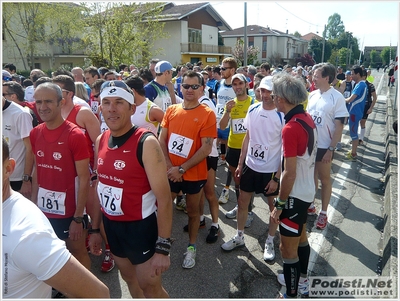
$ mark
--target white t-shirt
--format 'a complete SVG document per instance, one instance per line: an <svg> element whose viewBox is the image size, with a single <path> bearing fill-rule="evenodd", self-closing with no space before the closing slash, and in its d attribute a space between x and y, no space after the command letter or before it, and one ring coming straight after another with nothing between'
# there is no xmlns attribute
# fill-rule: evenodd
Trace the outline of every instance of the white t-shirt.
<svg viewBox="0 0 400 301"><path fill-rule="evenodd" d="M34 86L32 85L27 87L26 86L24 93L24 99L28 102L34 102Z"/></svg>
<svg viewBox="0 0 400 301"><path fill-rule="evenodd" d="M92 110L91 106L84 100L83 99L78 97L74 95L73 100L74 105L77 104L82 105L80 106L85 106L91 110Z"/></svg>
<svg viewBox="0 0 400 301"><path fill-rule="evenodd" d="M59 272L69 259L72 254L66 249L65 242L59 239L55 233L49 221L37 206L17 192L13 192L9 198L3 202L2 211L2 272L3 298L51 298L51 287L42 281L49 279Z"/></svg>
<svg viewBox="0 0 400 301"><path fill-rule="evenodd" d="M248 112L244 120L244 125L247 129L247 133L249 136L249 140L245 164L253 170L262 173L270 173L277 172L282 160L282 130L285 124L283 113L274 110L265 110L262 103L255 103L249 107Z"/></svg>
<svg viewBox="0 0 400 301"><path fill-rule="evenodd" d="M13 173L10 177L10 181L21 181L24 173L25 159L26 149L23 140L24 138L29 137L30 132L33 128L32 123L32 116L28 111L18 104L11 102L9 106L2 112L3 122L3 129L2 133L9 145L10 151L10 158L14 158L16 161L16 165L15 169Z"/></svg>
<svg viewBox="0 0 400 301"><path fill-rule="evenodd" d="M160 124L156 121L151 121L150 118L149 113L150 115L150 110L154 107L158 107L157 105L146 98L144 102L141 105L137 106L136 105L136 109L135 113L131 116L131 122L141 128L144 128L152 132L157 138L157 133L159 125Z"/></svg>
<svg viewBox="0 0 400 301"><path fill-rule="evenodd" d="M330 145L335 129L335 118L348 117L349 115L346 105L344 96L332 87L329 90L321 94L319 89L312 92L309 95L307 107L307 111L313 119L317 129L318 135L318 148L327 149Z"/></svg>
<svg viewBox="0 0 400 301"><path fill-rule="evenodd" d="M207 106L213 110L216 115L216 107L212 101L206 96L201 96L198 102ZM214 139L213 141L212 150L210 154L208 155L211 157L218 157L219 155L217 147L217 139Z"/></svg>

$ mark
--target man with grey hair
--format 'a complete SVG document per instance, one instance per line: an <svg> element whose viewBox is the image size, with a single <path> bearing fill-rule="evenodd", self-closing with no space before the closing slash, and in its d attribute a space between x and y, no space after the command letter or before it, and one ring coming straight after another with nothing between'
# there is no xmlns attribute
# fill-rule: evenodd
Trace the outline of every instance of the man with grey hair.
<svg viewBox="0 0 400 301"><path fill-rule="evenodd" d="M297 297L298 290L301 295L308 295L309 288L307 274L310 251L306 231L307 210L315 195L314 169L317 146L317 136L316 127L310 115L305 112L302 104L308 95L303 82L289 74L283 73L273 78L273 99L278 111L283 112L285 116L285 125L282 131L283 159L283 170L281 175L279 195L275 200L275 207L271 214L273 221L279 224L281 239L280 249L283 262L283 276L278 274L278 281L283 285L287 286L284 298Z"/></svg>

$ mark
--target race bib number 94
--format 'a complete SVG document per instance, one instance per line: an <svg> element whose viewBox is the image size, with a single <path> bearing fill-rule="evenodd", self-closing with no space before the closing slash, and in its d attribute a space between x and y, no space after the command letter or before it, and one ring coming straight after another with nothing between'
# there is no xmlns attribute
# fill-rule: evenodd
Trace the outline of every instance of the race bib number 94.
<svg viewBox="0 0 400 301"><path fill-rule="evenodd" d="M100 202L100 203L105 213L112 216L119 216L124 215L124 214L121 207L123 190L122 188L115 187L107 185L105 185L99 181L97 189L98 194Z"/></svg>
<svg viewBox="0 0 400 301"><path fill-rule="evenodd" d="M61 192L51 191L41 187L39 187L37 204L38 206L42 211L42 212L59 215L65 215L65 204L66 194L65 192Z"/></svg>
<svg viewBox="0 0 400 301"><path fill-rule="evenodd" d="M193 140L184 136L178 135L174 133L172 133L169 140L168 145L168 146L169 153L185 158L187 158L190 152L191 148L193 144Z"/></svg>

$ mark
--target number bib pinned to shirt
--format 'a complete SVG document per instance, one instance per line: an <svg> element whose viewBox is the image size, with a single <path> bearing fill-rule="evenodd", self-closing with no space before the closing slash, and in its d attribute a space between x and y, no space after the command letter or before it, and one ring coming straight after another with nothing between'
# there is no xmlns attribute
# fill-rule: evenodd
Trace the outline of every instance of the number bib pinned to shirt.
<svg viewBox="0 0 400 301"><path fill-rule="evenodd" d="M65 215L66 210L65 209L65 204L66 194L65 192L61 192L51 191L41 187L39 187L37 204L38 206L42 211L42 212L47 213L59 215Z"/></svg>
<svg viewBox="0 0 400 301"><path fill-rule="evenodd" d="M191 148L193 144L193 140L187 137L179 135L172 133L169 140L168 145L168 147L169 153L185 158L187 158L190 152Z"/></svg>
<svg viewBox="0 0 400 301"><path fill-rule="evenodd" d="M98 184L97 190L101 206L106 214L113 216L119 216L124 215L121 206L122 201L123 189L122 188L114 187L109 185L105 185L99 181Z"/></svg>
<svg viewBox="0 0 400 301"><path fill-rule="evenodd" d="M264 163L266 163L268 151L268 147L267 147L263 145L254 143L255 142L250 139L249 144L249 148L250 152L247 154L255 160L260 161L261 161Z"/></svg>
<svg viewBox="0 0 400 301"><path fill-rule="evenodd" d="M309 113L312 117L315 125L318 127L323 127L325 123L325 118L322 113L323 112L317 111L311 111L313 112L309 112Z"/></svg>
<svg viewBox="0 0 400 301"><path fill-rule="evenodd" d="M245 134L247 130L244 125L244 120L243 118L239 118L237 119L232 119L232 133L235 134Z"/></svg>

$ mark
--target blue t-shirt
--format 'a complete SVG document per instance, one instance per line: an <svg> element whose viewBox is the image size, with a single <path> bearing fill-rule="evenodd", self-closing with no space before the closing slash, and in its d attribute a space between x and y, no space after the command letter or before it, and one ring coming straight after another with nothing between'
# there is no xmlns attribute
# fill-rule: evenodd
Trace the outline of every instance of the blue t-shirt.
<svg viewBox="0 0 400 301"><path fill-rule="evenodd" d="M349 105L349 113L358 116L363 116L364 112L364 109L367 96L367 86L365 82L366 81L361 81L357 83L353 89L351 94L353 95L357 95L357 96Z"/></svg>

